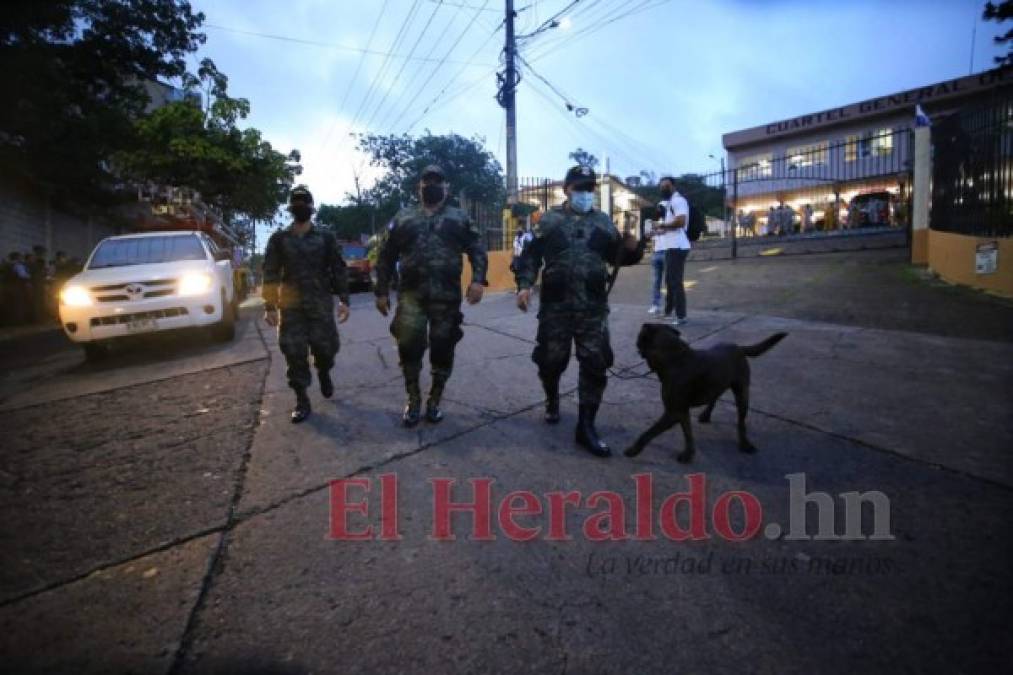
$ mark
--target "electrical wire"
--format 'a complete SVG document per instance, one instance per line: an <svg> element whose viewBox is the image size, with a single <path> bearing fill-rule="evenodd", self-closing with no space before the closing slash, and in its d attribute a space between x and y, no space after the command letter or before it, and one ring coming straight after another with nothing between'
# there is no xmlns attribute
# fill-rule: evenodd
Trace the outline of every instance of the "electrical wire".
<svg viewBox="0 0 1013 675"><path fill-rule="evenodd" d="M380 82L386 75L390 59L385 57L377 73L371 81L365 95L355 113L349 126L350 128L354 128L364 110L366 109L374 91L376 91ZM400 29L396 35L392 44L391 51L394 51L407 34L407 30L410 25L419 6L420 0L414 0L413 4L401 25Z"/></svg>
<svg viewBox="0 0 1013 675"><path fill-rule="evenodd" d="M397 84L400 78L407 66L408 62L406 59L402 64L391 83L387 86L382 97L363 126L368 129L373 120L382 109L383 105L389 97L390 93ZM435 5L432 12L420 32L409 53L413 54L418 47L442 5L442 3Z"/></svg>
<svg viewBox="0 0 1013 675"><path fill-rule="evenodd" d="M205 23L200 27L231 33L291 43L359 53L377 56L391 57L395 59L405 59L406 55L383 51L349 46L341 44L268 33L233 28L216 24ZM420 57L413 57L409 60L436 62L435 58L428 59ZM490 67L492 63L470 63L469 66L481 66ZM453 65L460 65L462 61L448 61Z"/></svg>
<svg viewBox="0 0 1013 675"><path fill-rule="evenodd" d="M390 127L394 129L411 107L411 105L424 90L438 73L451 54L455 51L480 15L480 11L476 11L469 22L462 31L441 60L433 69L429 76L413 93L408 99L408 104L395 119L391 122ZM471 58L484 48L489 38L481 44L479 48ZM498 32L502 24L499 25L489 35L490 38ZM481 9L476 7L476 10L483 9L490 1L486 0Z"/></svg>
<svg viewBox="0 0 1013 675"><path fill-rule="evenodd" d="M639 4L630 9L622 8L627 10L620 13L614 12L603 19L597 24L586 27L564 40L561 38L555 45L549 46L530 58L531 61L536 61L556 52L563 47L571 44L582 38L590 35L610 25L630 16L654 9L672 0L643 0Z"/></svg>
<svg viewBox="0 0 1013 675"><path fill-rule="evenodd" d="M581 0L571 0L573 1L548 19L542 22L540 26L530 33L523 35L517 36L517 41L522 41L529 40L550 29L558 26L558 20L562 18L566 12L575 7Z"/></svg>
<svg viewBox="0 0 1013 675"><path fill-rule="evenodd" d="M463 67L454 74L434 97L424 108L417 118L405 129L405 134L409 133L425 116L437 108L447 104L475 86L495 72L495 68L491 71L474 80L452 96L447 98L441 103L440 100L450 87L465 72ZM470 61L481 51L485 48L486 44L484 41L467 60ZM491 34L493 35L499 30L500 26Z"/></svg>
<svg viewBox="0 0 1013 675"><path fill-rule="evenodd" d="M328 130L320 147L321 151L326 148L341 113L344 109L362 66L365 59L365 51L360 56L355 70L352 77L349 82L338 108L338 113ZM389 0L384 0L383 4L379 13L374 23L365 48L368 50L372 43L379 25L387 7Z"/></svg>

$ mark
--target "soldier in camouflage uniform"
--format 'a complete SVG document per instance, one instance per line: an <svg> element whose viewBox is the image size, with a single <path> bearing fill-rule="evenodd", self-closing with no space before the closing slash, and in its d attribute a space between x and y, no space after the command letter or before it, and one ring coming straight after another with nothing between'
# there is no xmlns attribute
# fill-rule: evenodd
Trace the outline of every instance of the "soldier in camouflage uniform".
<svg viewBox="0 0 1013 675"><path fill-rule="evenodd" d="M408 399L402 418L403 426L412 427L419 423L421 402L419 378L428 341L432 378L432 385L426 407L426 419L433 424L441 421L440 400L453 366L455 345L463 337L461 303L462 252L468 256L472 269L472 279L466 295L470 305L480 302L486 284L487 256L476 229L467 214L459 208L447 205L447 185L443 169L431 164L423 170L419 186L420 206L402 209L390 224L379 252L377 266L376 307L386 317L389 311L389 287L396 263L400 261L397 309L390 330L397 343Z"/></svg>
<svg viewBox="0 0 1013 675"><path fill-rule="evenodd" d="M517 305L523 311L527 311L531 290L543 265L537 343L532 355L546 394L546 422L554 424L559 422L559 381L570 360L571 343L575 343L579 369L579 416L575 434L577 442L595 455L605 458L611 454L609 446L598 437L594 422L607 382L607 369L614 363L608 329L608 263L616 267L635 264L642 258L644 247L631 235L621 236L609 216L593 208L595 175L588 167L576 166L569 170L563 183L567 199L563 206L550 209L537 224L533 238L524 248L515 273L518 288Z"/></svg>
<svg viewBox="0 0 1013 675"><path fill-rule="evenodd" d="M342 324L349 317L347 269L338 244L332 232L314 226L311 217L314 211L312 194L303 186L298 186L290 192L288 208L294 219L291 225L272 234L267 244L263 267L263 297L266 309L265 320L271 326L279 326L278 306L280 310L279 346L286 359L289 386L295 391L297 402L290 419L294 423L302 422L311 414L311 407L307 392L311 377L307 353L312 352L322 395L328 399L334 393L330 372L340 345L334 315L333 295L337 295L340 301L336 312Z"/></svg>

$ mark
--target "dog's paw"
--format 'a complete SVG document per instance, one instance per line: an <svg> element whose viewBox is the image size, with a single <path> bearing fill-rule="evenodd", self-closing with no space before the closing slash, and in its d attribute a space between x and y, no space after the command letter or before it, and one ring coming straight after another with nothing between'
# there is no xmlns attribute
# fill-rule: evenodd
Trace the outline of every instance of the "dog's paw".
<svg viewBox="0 0 1013 675"><path fill-rule="evenodd" d="M626 457L634 457L640 454L643 449L635 445L633 445L626 449L623 453Z"/></svg>
<svg viewBox="0 0 1013 675"><path fill-rule="evenodd" d="M740 445L739 449L742 453L749 454L754 454L757 452L757 448L751 443L746 443L748 444Z"/></svg>
<svg viewBox="0 0 1013 675"><path fill-rule="evenodd" d="M684 464L688 463L692 460L694 453L687 450L680 453L676 456L677 461Z"/></svg>

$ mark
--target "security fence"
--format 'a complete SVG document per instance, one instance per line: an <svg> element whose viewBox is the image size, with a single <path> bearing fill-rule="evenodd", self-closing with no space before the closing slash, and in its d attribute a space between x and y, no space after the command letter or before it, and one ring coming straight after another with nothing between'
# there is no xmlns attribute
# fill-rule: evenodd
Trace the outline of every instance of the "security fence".
<svg viewBox="0 0 1013 675"><path fill-rule="evenodd" d="M933 150L932 193L930 224L932 229L979 236L1010 236L1013 232L1013 89L998 90L996 99L984 106L959 112L935 122L932 131Z"/></svg>

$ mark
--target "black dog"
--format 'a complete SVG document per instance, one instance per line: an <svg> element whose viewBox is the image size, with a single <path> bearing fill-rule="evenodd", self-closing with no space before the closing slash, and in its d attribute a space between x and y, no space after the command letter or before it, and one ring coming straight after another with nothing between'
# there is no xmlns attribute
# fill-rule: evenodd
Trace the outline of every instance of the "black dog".
<svg viewBox="0 0 1013 675"><path fill-rule="evenodd" d="M739 450L751 454L757 450L747 438L745 423L749 402L750 369L747 357L755 357L764 353L785 337L786 333L778 333L755 345L741 346L724 342L706 350L694 350L680 338L680 332L668 325L644 323L637 339L637 350L661 381L663 402L665 411L662 417L636 440L624 453L630 458L639 454L650 441L677 423L681 424L685 439L685 449L676 457L679 462L685 463L691 460L695 451L689 408L706 404L706 408L699 418L700 423L708 423L718 398L730 388L734 394L738 416L738 430Z"/></svg>

